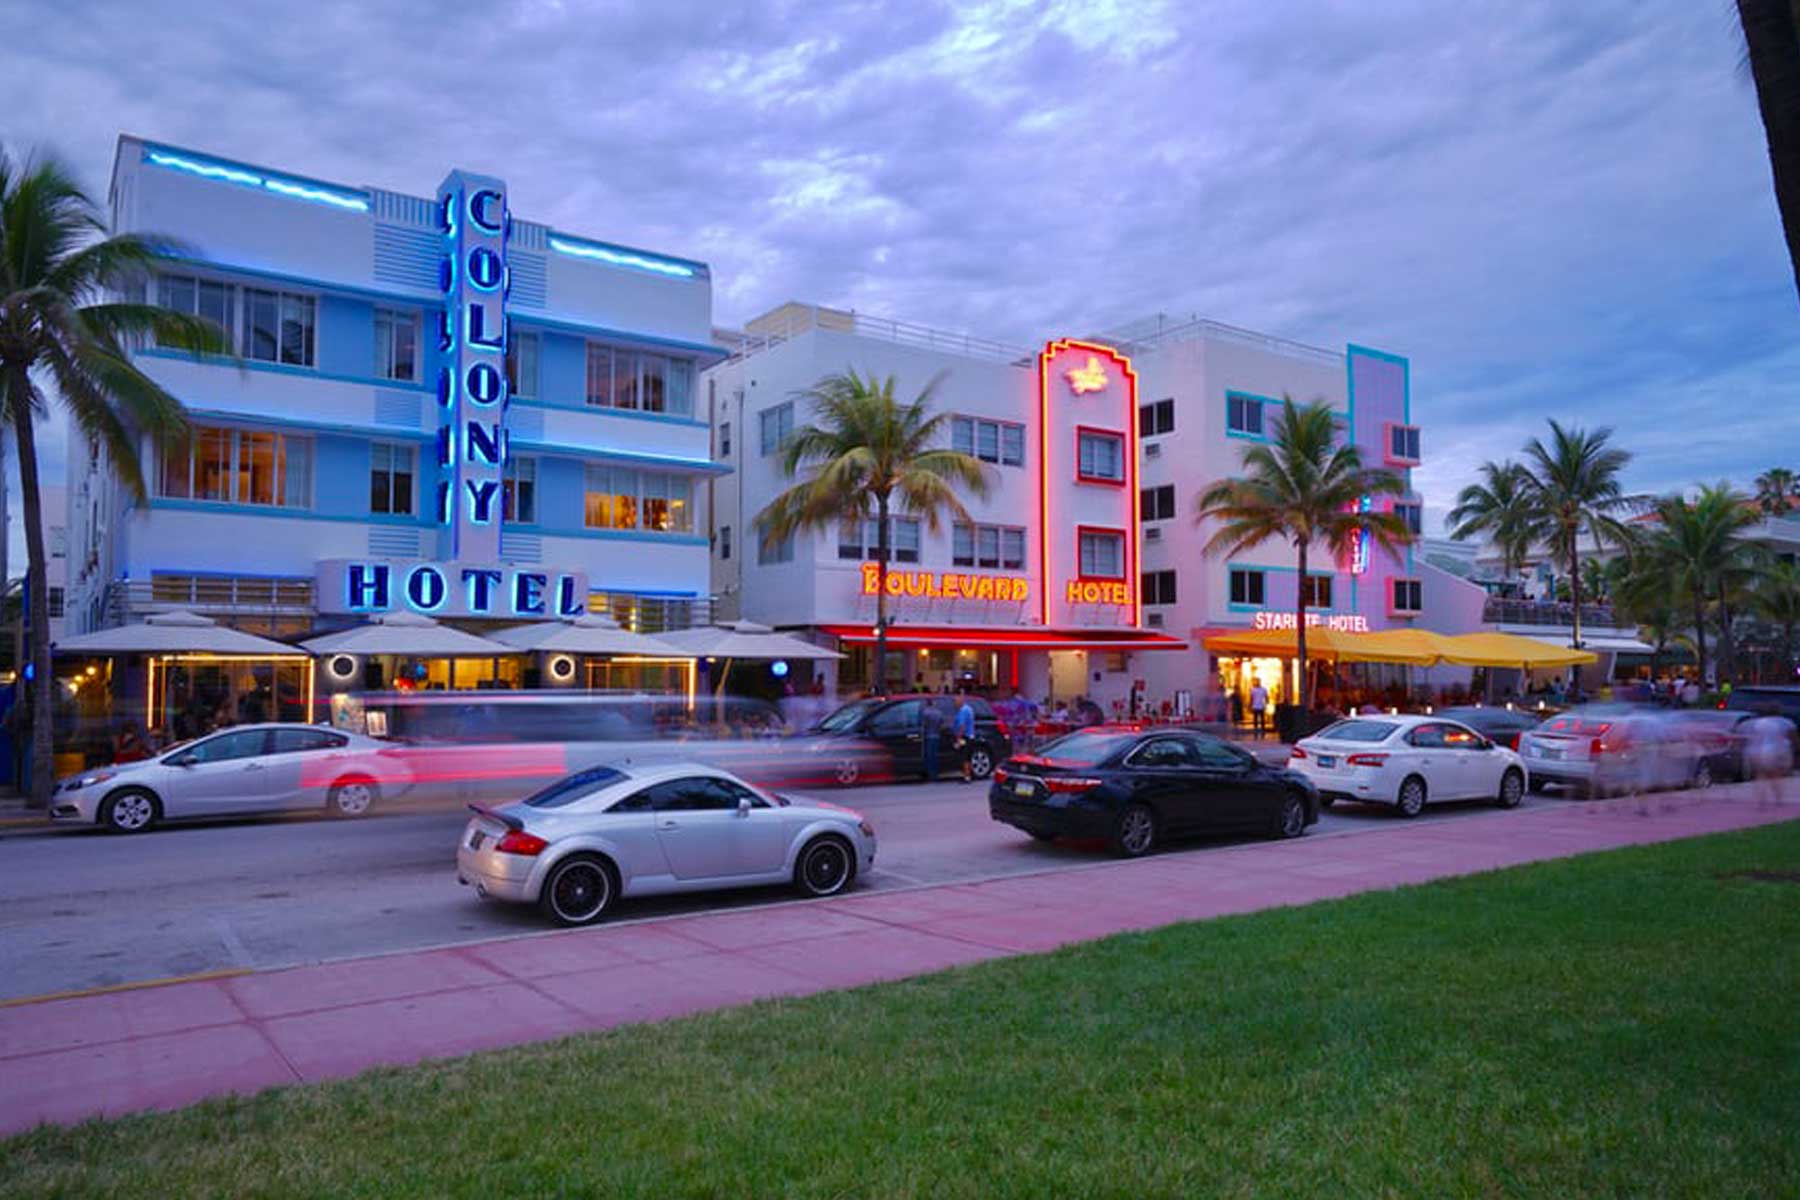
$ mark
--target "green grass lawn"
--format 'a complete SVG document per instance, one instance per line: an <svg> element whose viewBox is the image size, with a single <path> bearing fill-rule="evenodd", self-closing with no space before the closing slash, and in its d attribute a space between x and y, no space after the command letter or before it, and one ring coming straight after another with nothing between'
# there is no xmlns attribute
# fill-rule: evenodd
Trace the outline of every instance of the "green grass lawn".
<svg viewBox="0 0 1800 1200"><path fill-rule="evenodd" d="M1294 909L1196 924L889 985L752 1008L143 1117L31 1134L0 1144L0 1193L23 1196L973 1196L1800 1196L1800 883L1729 876L1734 871L1800 872L1800 822L1774 828L1604 854Z"/></svg>

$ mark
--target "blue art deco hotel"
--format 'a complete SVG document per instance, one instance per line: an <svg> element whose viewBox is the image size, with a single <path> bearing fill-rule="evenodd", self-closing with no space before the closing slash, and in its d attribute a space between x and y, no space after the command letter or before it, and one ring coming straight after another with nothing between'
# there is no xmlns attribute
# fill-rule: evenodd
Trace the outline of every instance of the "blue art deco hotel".
<svg viewBox="0 0 1800 1200"><path fill-rule="evenodd" d="M711 344L711 279L705 264L554 229L512 213L504 180L452 169L433 194L421 196L327 182L126 135L119 142L110 191L115 228L177 238L180 257L145 286L161 304L211 319L229 333L235 358L202 360L157 345L138 348L136 362L187 407L193 431L186 444L141 444L149 502L136 504L114 484L99 447L71 447L69 633L116 625L177 608L288 641L402 610L426 614L474 631L599 611L645 633L706 620L709 565L704 503L713 466L698 373L723 355ZM519 682L520 661L439 664L439 687Z"/></svg>

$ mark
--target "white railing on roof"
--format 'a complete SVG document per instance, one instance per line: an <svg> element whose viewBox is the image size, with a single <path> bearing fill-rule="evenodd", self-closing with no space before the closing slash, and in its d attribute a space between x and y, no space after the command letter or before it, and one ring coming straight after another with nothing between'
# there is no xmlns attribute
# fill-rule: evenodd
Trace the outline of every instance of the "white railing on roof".
<svg viewBox="0 0 1800 1200"><path fill-rule="evenodd" d="M1097 339L1129 353L1140 353L1171 344L1209 338L1228 341L1273 353L1333 365L1343 365L1344 353L1229 325L1197 316L1173 320L1160 314L1131 323Z"/></svg>
<svg viewBox="0 0 1800 1200"><path fill-rule="evenodd" d="M737 341L732 358L745 359L813 329L844 333L1021 366L1029 365L1034 359L1033 351L1025 347L897 320L810 305L791 307L778 322L760 318L757 331L746 330Z"/></svg>

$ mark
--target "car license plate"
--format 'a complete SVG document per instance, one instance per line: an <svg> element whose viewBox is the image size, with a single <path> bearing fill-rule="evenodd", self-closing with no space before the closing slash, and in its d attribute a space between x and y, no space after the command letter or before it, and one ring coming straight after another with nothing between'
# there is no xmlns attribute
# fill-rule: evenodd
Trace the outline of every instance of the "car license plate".
<svg viewBox="0 0 1800 1200"><path fill-rule="evenodd" d="M1328 755L1321 755L1317 758L1320 768L1335 768L1337 761L1336 756Z"/></svg>
<svg viewBox="0 0 1800 1200"><path fill-rule="evenodd" d="M1533 745L1532 752L1534 756L1552 760L1561 759L1563 755L1562 749L1538 745Z"/></svg>
<svg viewBox="0 0 1800 1200"><path fill-rule="evenodd" d="M470 836L468 845L471 850L479 850L483 845L485 838L484 832L480 830L476 830Z"/></svg>
<svg viewBox="0 0 1800 1200"><path fill-rule="evenodd" d="M1028 782L1020 781L1014 783L1013 788L1016 795L1024 797L1029 797L1033 795L1035 788L1033 784Z"/></svg>

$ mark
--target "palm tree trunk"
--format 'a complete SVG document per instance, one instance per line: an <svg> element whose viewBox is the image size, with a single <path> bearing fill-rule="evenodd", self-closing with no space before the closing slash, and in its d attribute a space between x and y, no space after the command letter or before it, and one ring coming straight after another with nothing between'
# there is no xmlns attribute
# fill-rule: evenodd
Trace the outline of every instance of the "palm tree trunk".
<svg viewBox="0 0 1800 1200"><path fill-rule="evenodd" d="M1796 284L1800 287L1800 39L1792 0L1737 0L1737 7L1764 128L1774 188Z"/></svg>
<svg viewBox="0 0 1800 1200"><path fill-rule="evenodd" d="M885 695L887 691L885 670L888 646L887 590L886 585L889 557L889 498L885 493L877 497L878 530L877 577L877 629L874 667L876 675L873 691L875 695Z"/></svg>
<svg viewBox="0 0 1800 1200"><path fill-rule="evenodd" d="M1697 594L1694 603L1694 621L1696 644L1697 669L1700 683L1704 686L1707 675L1707 653L1704 623L1704 597Z"/></svg>
<svg viewBox="0 0 1800 1200"><path fill-rule="evenodd" d="M42 506L28 378L18 371L9 387L20 477L28 566L26 606L30 616L29 642L32 677L28 684L30 699L30 769L28 799L32 807L47 808L54 777L52 675L47 600L46 557L43 533Z"/></svg>
<svg viewBox="0 0 1800 1200"><path fill-rule="evenodd" d="M1572 648L1581 650L1581 614L1582 596L1579 557L1579 527L1569 530L1568 543L1573 622ZM1580 665L1571 666L1572 682L1572 691L1580 693Z"/></svg>
<svg viewBox="0 0 1800 1200"><path fill-rule="evenodd" d="M1298 685L1297 701L1301 711L1306 712L1309 707L1307 661L1307 600L1306 589L1309 547L1305 539L1298 542L1298 578L1296 608L1296 638Z"/></svg>
<svg viewBox="0 0 1800 1200"><path fill-rule="evenodd" d="M1726 597L1723 583L1721 583L1719 601L1721 627L1719 645L1719 674L1720 682L1735 682L1736 668L1736 648L1733 627L1734 614Z"/></svg>

